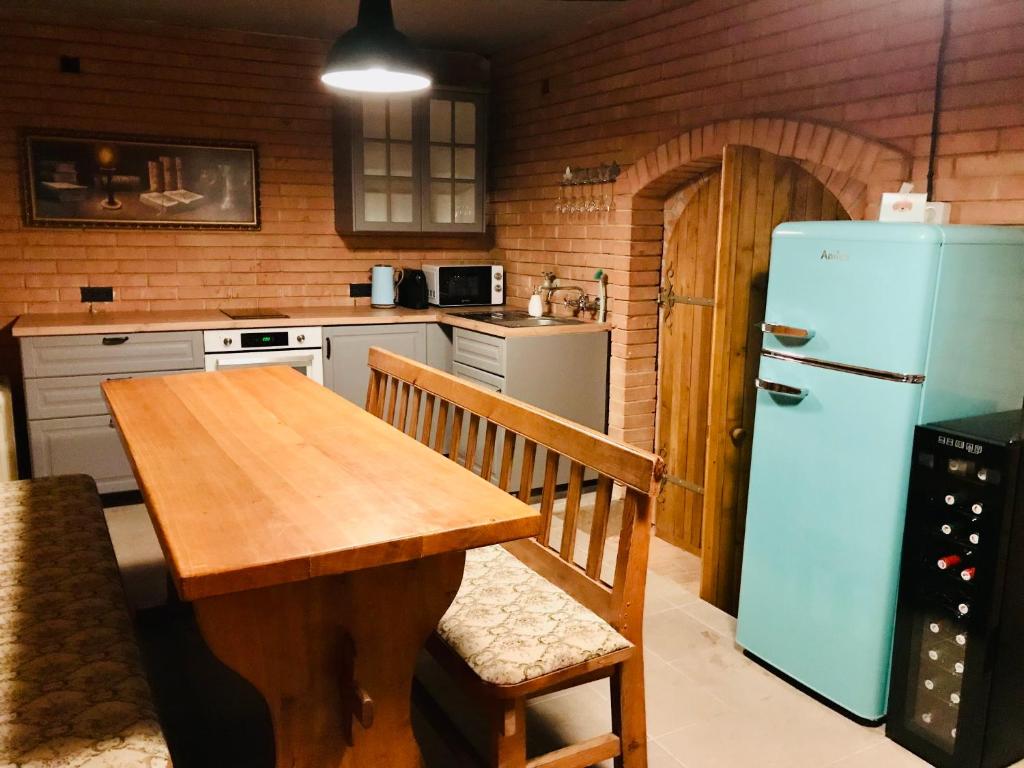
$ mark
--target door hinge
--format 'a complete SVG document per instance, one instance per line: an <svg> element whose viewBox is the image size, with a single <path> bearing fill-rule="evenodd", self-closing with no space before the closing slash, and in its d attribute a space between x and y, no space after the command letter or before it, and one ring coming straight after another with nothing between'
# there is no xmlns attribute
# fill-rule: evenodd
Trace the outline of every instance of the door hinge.
<svg viewBox="0 0 1024 768"><path fill-rule="evenodd" d="M659 291L656 301L659 306L671 309L677 303L697 306L710 307L714 306L714 298L701 297L673 294L671 285Z"/></svg>
<svg viewBox="0 0 1024 768"><path fill-rule="evenodd" d="M685 489L695 493L703 495L704 494L704 490L703 486L698 485L677 476L666 473L662 479L662 485L668 483Z"/></svg>

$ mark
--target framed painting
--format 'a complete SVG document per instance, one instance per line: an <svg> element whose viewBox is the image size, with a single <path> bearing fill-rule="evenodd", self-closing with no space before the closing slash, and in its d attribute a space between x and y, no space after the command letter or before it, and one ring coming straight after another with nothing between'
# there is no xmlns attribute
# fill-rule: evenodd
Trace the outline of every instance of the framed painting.
<svg viewBox="0 0 1024 768"><path fill-rule="evenodd" d="M109 134L24 130L20 137L22 160L22 202L25 225L35 227L98 227L222 229L260 229L260 215L257 147L253 144L232 143Z"/></svg>

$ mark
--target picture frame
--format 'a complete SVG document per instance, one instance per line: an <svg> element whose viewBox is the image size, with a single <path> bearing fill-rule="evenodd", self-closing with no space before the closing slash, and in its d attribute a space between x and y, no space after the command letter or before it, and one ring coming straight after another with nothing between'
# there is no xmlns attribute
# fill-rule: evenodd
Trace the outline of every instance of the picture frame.
<svg viewBox="0 0 1024 768"><path fill-rule="evenodd" d="M27 227L240 230L261 229L258 148L251 143L26 128L19 131L23 221Z"/></svg>

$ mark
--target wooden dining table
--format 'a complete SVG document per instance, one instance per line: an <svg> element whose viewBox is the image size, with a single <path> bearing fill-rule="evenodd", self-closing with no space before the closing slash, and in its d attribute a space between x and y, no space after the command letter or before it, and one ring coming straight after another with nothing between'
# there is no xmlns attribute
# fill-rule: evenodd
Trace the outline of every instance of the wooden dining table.
<svg viewBox="0 0 1024 768"><path fill-rule="evenodd" d="M460 588L466 549L535 535L541 526L539 512L289 367L266 368L105 381L102 388L125 446L180 597L192 602L202 637L220 660L254 685L266 699L272 719L278 768L403 768L424 765L411 726L410 694L417 654Z"/></svg>

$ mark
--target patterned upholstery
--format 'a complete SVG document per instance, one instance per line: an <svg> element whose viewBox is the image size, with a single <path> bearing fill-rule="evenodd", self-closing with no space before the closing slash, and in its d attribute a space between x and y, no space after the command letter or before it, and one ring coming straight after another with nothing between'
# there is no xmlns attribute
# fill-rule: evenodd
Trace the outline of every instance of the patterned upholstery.
<svg viewBox="0 0 1024 768"><path fill-rule="evenodd" d="M490 546L468 552L462 585L453 603L439 624L438 634L468 665L485 682L497 685L515 685L632 646L611 625L521 562L501 546Z"/></svg>
<svg viewBox="0 0 1024 768"><path fill-rule="evenodd" d="M82 475L0 483L0 768L166 768L171 762L144 676L99 499L92 479Z"/></svg>

